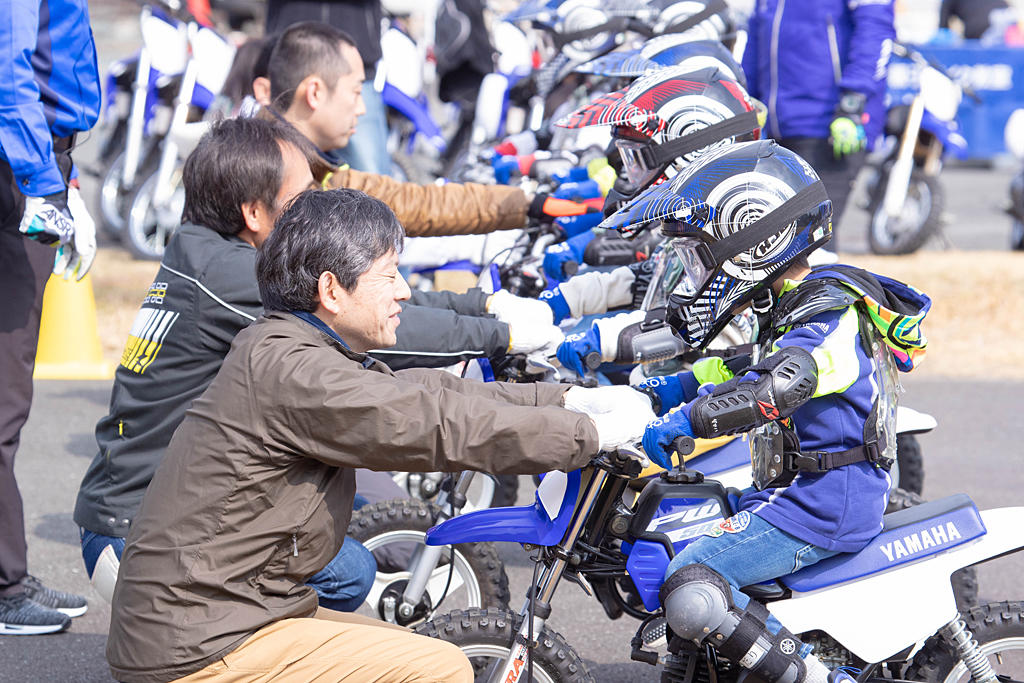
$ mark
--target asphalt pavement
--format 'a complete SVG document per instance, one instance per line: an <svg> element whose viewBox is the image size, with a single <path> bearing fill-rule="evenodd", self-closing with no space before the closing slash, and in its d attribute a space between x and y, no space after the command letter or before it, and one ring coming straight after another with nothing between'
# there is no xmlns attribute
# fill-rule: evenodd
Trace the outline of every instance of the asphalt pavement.
<svg viewBox="0 0 1024 683"><path fill-rule="evenodd" d="M93 434L95 423L106 411L110 388L108 382L37 381L33 412L25 429L16 469L25 504L30 571L54 587L84 594L89 600L89 613L74 620L70 632L49 636L0 638L0 683L48 681L81 683L110 681L104 655L110 608L93 592L83 569L77 530L70 516L80 480L96 449ZM908 376L903 404L931 413L939 420L938 430L920 437L925 459L925 496L932 499L962 491L970 494L980 508L1020 505L1023 480L1019 414L1024 406L1024 382L952 381L927 375L923 366L920 377ZM629 641L638 623L626 617L611 623L595 600L570 583L563 583L555 594L551 624L582 654L599 682L654 681L654 668L629 661ZM981 601L1024 600L1024 588L1018 578L1024 574L1024 554L1017 554L980 566ZM532 568L520 546L508 544L501 549L511 583L513 609L522 604ZM520 503L529 503L532 489L529 478L522 478ZM892 614L879 614L880 619L899 618Z"/></svg>

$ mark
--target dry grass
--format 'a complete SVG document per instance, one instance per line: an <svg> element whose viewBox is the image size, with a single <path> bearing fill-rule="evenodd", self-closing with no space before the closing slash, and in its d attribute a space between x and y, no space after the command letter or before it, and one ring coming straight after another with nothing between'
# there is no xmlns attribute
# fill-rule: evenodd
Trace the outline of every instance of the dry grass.
<svg viewBox="0 0 1024 683"><path fill-rule="evenodd" d="M1005 377L1024 378L1024 252L927 251L900 257L856 256L843 257L842 261L913 284L932 298L933 306L924 323L924 330L929 342L927 356L919 371L921 376L943 376L980 379Z"/></svg>
<svg viewBox="0 0 1024 683"><path fill-rule="evenodd" d="M157 262L135 260L123 249L104 248L99 251L91 272L97 311L98 327L104 359L115 364L119 361L134 318L159 266Z"/></svg>
<svg viewBox="0 0 1024 683"><path fill-rule="evenodd" d="M933 298L933 307L925 322L925 331L930 343L927 359L915 375L983 378L988 377L1024 378L1024 252L994 252L930 251L902 257L848 256L843 261L902 280L919 288ZM157 263L136 261L119 249L102 249L92 270L101 338L105 359L117 363L137 310L158 268Z"/></svg>

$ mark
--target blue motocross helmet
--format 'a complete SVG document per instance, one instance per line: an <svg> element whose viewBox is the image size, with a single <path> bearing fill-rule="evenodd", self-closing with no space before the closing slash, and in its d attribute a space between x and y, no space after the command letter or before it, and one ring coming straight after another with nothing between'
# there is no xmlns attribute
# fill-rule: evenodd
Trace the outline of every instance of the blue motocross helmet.
<svg viewBox="0 0 1024 683"><path fill-rule="evenodd" d="M612 52L578 66L575 70L580 73L585 73L608 77L637 77L675 65L690 72L713 66L746 88L745 74L728 49L720 42L708 40L694 40L684 34L668 34L655 37L644 43L639 49Z"/></svg>
<svg viewBox="0 0 1024 683"><path fill-rule="evenodd" d="M832 205L817 174L803 158L770 140L734 144L709 151L669 181L650 188L600 225L607 228L635 229L637 225L659 224L666 238L665 251L654 277L667 296L667 319L688 345L703 349L744 305L769 290L769 286L799 257L826 243L832 237Z"/></svg>

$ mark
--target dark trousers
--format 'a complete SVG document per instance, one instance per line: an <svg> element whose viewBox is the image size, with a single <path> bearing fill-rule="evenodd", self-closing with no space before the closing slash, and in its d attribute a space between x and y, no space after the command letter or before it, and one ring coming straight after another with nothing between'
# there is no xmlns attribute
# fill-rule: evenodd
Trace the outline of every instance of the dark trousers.
<svg viewBox="0 0 1024 683"><path fill-rule="evenodd" d="M10 168L4 161L0 161L0 259L0 384L0 597L22 592L20 581L26 574L26 542L22 501L14 475L14 459L20 440L20 431L28 417L33 391L32 379L39 328L43 291L53 265L55 250L23 237L18 230L24 204L24 198L15 190Z"/></svg>
<svg viewBox="0 0 1024 683"><path fill-rule="evenodd" d="M21 429L28 417L33 393L32 377L38 340L43 291L53 266L55 250L22 236L18 229L24 208L24 197L17 191L10 166L0 159L0 598L23 592L20 582L27 574L26 541L22 501L14 475L14 459L20 440ZM71 163L66 144L57 150L59 164L67 179Z"/></svg>
<svg viewBox="0 0 1024 683"><path fill-rule="evenodd" d="M783 146L800 155L818 174L833 204L833 238L828 248L836 249L838 242L838 225L844 211L856 176L866 160L866 153L862 152L838 159L834 156L833 149L827 139L802 137L804 138L788 138L777 141Z"/></svg>

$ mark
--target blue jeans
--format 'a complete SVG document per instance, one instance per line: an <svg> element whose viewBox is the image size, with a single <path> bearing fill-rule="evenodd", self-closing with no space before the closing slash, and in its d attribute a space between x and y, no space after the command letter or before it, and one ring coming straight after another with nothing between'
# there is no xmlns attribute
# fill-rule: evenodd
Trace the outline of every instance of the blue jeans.
<svg viewBox="0 0 1024 683"><path fill-rule="evenodd" d="M362 603L371 590L377 569L374 557L362 544L347 536L340 551L325 567L310 578L307 584L317 592L321 606L338 611L355 611ZM126 539L106 536L80 528L82 552L88 575L91 580L99 555L107 545L113 546L116 556L121 559Z"/></svg>
<svg viewBox="0 0 1024 683"><path fill-rule="evenodd" d="M363 172L387 175L391 172L391 162L387 147L388 130L385 107L380 93L374 89L372 80L364 81L362 93L366 111L357 121L356 130L345 147L337 151L338 156L345 160L352 168Z"/></svg>
<svg viewBox="0 0 1024 683"><path fill-rule="evenodd" d="M716 537L703 536L683 548L670 562L665 575L666 579L677 570L691 564L703 564L720 574L731 585L733 602L740 609L746 608L750 598L738 589L742 587L759 583L790 574L803 567L814 564L838 553L805 542L781 530L754 514L744 511L729 518L728 530ZM772 634L777 634L782 626L774 616L769 616L766 626ZM805 645L800 654L804 658L811 652L810 647Z"/></svg>

